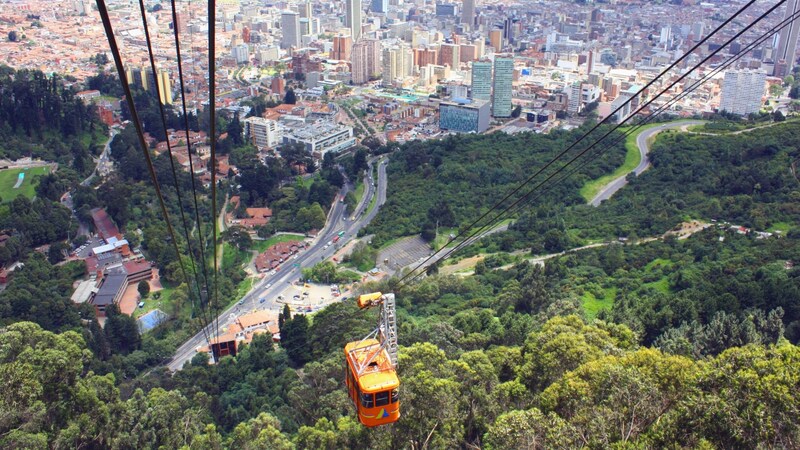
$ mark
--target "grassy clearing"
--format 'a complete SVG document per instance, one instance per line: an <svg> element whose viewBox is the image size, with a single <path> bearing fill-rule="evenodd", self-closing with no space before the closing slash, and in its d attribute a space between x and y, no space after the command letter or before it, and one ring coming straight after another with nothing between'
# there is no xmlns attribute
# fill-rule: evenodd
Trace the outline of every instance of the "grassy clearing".
<svg viewBox="0 0 800 450"><path fill-rule="evenodd" d="M167 314L171 314L174 312L174 308L172 298L177 286L162 279L162 283L163 289L159 291L150 293L142 300L146 304L141 308L136 308L133 313L133 317L137 319L156 308ZM183 306L181 313L186 313L188 318L189 308Z"/></svg>
<svg viewBox="0 0 800 450"><path fill-rule="evenodd" d="M767 231L772 232L782 232L780 233L785 234L791 229L792 225L792 224L785 222L776 222L778 223L773 223L771 227L769 227Z"/></svg>
<svg viewBox="0 0 800 450"><path fill-rule="evenodd" d="M439 227L437 235L432 244L432 247L437 251L447 244L450 239L450 234L454 235L454 236L458 234L458 227ZM450 245L451 247L457 245L457 241L453 241Z"/></svg>
<svg viewBox="0 0 800 450"><path fill-rule="evenodd" d="M30 199L35 196L35 188L38 183L38 178L50 172L50 167L36 167L25 169L9 169L0 171L0 197L2 197L2 203L9 203L19 196L22 195ZM25 173L24 180L21 186L16 189L13 188L17 181L20 173Z"/></svg>
<svg viewBox="0 0 800 450"><path fill-rule="evenodd" d="M654 282L644 283L643 286L649 287L654 289L659 292L666 294L670 292L669 282L666 276L665 276Z"/></svg>
<svg viewBox="0 0 800 450"><path fill-rule="evenodd" d="M222 268L230 267L236 264L243 264L249 262L252 255L250 251L244 251L237 249L235 246L225 243L223 245Z"/></svg>
<svg viewBox="0 0 800 450"><path fill-rule="evenodd" d="M255 250L260 253L265 251L268 248L278 243L292 241L302 241L305 239L305 235L299 234L279 234L271 237L265 240L253 240L252 250Z"/></svg>
<svg viewBox="0 0 800 450"><path fill-rule="evenodd" d="M588 319L594 319L601 310L610 310L616 297L617 292L617 288L604 288L604 295L602 298L598 298L590 292L585 292L581 299L582 301L582 305Z"/></svg>
<svg viewBox="0 0 800 450"><path fill-rule="evenodd" d="M361 200L364 194L366 189L365 184L363 180L359 180L356 185L355 192L354 190L354 195L356 199L356 204L360 203Z"/></svg>
<svg viewBox="0 0 800 450"><path fill-rule="evenodd" d="M668 259L658 258L650 262L645 266L645 270L650 271L656 268L669 268L673 266L674 262Z"/></svg>

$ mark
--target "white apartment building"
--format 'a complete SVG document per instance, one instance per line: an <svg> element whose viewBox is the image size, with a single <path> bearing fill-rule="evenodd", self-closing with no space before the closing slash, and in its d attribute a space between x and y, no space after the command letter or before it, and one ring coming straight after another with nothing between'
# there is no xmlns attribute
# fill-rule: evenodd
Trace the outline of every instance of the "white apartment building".
<svg viewBox="0 0 800 450"><path fill-rule="evenodd" d="M276 121L271 120L260 117L250 117L243 120L244 137L246 141L254 144L259 150L266 149L273 149L280 145L282 137L281 129Z"/></svg>
<svg viewBox="0 0 800 450"><path fill-rule="evenodd" d="M761 108L762 100L765 90L767 76L765 72L745 70L726 71L723 82L719 110L743 116L758 112Z"/></svg>

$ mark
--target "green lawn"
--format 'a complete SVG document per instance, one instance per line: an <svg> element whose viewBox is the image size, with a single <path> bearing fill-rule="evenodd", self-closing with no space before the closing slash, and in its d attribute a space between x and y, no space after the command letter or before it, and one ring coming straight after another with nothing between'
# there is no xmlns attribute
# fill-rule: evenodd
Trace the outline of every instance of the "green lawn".
<svg viewBox="0 0 800 450"><path fill-rule="evenodd" d="M20 194L32 199L35 195L35 187L40 176L49 173L51 167L36 167L28 169L9 169L0 171L0 197L2 197L2 203L8 203L15 199ZM13 188L17 181L19 174L25 172L25 177L21 186L16 189Z"/></svg>
<svg viewBox="0 0 800 450"><path fill-rule="evenodd" d="M594 319L601 310L610 310L612 306L617 293L617 288L604 288L604 296L601 298L596 298L591 292L585 292L581 299L582 301L582 305L588 319Z"/></svg>
<svg viewBox="0 0 800 450"><path fill-rule="evenodd" d="M658 280L653 282L643 284L644 286L653 288L657 291L665 294L670 292L669 282L666 275Z"/></svg>
<svg viewBox="0 0 800 450"><path fill-rule="evenodd" d="M361 200L365 192L365 184L363 180L359 180L356 185L356 188L354 192L354 195L356 199L356 204L358 204Z"/></svg>
<svg viewBox="0 0 800 450"><path fill-rule="evenodd" d="M260 253L264 251L268 248L276 244L281 242L296 241L303 241L305 238L305 236L301 234L279 234L271 237L265 240L254 240L253 242L252 249L257 251Z"/></svg>
<svg viewBox="0 0 800 450"><path fill-rule="evenodd" d="M776 222L778 223L773 223L771 227L769 227L767 231L772 232L774 232L773 233L778 231L785 235L790 229L793 226L789 223L785 222Z"/></svg>
<svg viewBox="0 0 800 450"><path fill-rule="evenodd" d="M137 319L147 313L155 309L158 309L167 314L172 314L174 309L172 305L172 296L175 291L176 286L166 282L162 278L162 283L163 289L159 291L149 293L148 296L143 299L145 306L141 308L136 308L133 313L133 317ZM186 313L188 318L190 308L188 304L183 306L181 313ZM157 294L159 298L154 298Z"/></svg>
<svg viewBox="0 0 800 450"><path fill-rule="evenodd" d="M668 259L658 258L650 262L645 266L645 270L650 271L654 268L658 268L662 267L667 268L674 266L674 262Z"/></svg>

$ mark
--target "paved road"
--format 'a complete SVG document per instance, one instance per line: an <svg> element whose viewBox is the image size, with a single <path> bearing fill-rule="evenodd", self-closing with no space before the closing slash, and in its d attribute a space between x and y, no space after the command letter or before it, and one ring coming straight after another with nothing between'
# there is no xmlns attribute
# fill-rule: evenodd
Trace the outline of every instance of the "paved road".
<svg viewBox="0 0 800 450"><path fill-rule="evenodd" d="M297 258L290 260L275 273L258 281L248 294L220 314L218 320L218 329L221 331L231 324L237 312L258 309L276 309L276 296L289 285L300 278L302 268L307 268L333 255L336 251L337 245L328 245L340 231L345 231L338 244L342 244L348 240L356 237L358 232L370 222L378 212L379 206L385 204L387 183L386 166L388 160L384 158L378 162L378 189L368 191L378 195L376 207L367 214L363 214L370 202L364 202L355 212L356 220L348 220L345 216L345 204L338 200L353 188L349 183L339 193L331 209L326 225L307 250L300 253ZM197 348L207 344L202 333L198 333L178 348L174 357L168 362L167 367L173 371L180 370L196 353ZM259 298L264 298L266 302L260 303Z"/></svg>
<svg viewBox="0 0 800 450"><path fill-rule="evenodd" d="M104 147L103 151L96 160L97 164L94 171L84 180L80 184L83 186L89 186L94 178L99 173L102 175L108 172L111 163L109 158L110 154L110 145L114 138L119 132L119 128L111 127L109 134L109 138Z"/></svg>
<svg viewBox="0 0 800 450"><path fill-rule="evenodd" d="M638 135L636 141L641 157L640 164L632 171L637 177L651 166L647 155L649 151L648 140L652 137L664 130L674 128L679 128L704 123L701 121L681 121L667 123L645 130ZM608 199L624 186L627 184L627 173L615 179L602 188L597 195L589 202L593 206L598 206L603 201Z"/></svg>

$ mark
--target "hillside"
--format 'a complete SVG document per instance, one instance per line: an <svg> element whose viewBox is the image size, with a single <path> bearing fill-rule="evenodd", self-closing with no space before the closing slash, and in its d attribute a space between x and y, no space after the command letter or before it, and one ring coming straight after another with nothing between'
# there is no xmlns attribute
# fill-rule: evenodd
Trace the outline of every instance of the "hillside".
<svg viewBox="0 0 800 450"><path fill-rule="evenodd" d="M503 196L533 174L587 130L586 126L570 132L557 131L547 135L528 133L513 135L498 133L488 135L450 136L442 140L407 143L394 153L387 170L389 177L387 201L367 231L368 235L375 233L374 244L379 245L393 238L419 233L436 226L455 227L466 225L478 217ZM607 173L623 163L626 152L624 145L620 144L592 161L568 182L558 186L537 202L537 204L574 204L583 202L579 190L583 183ZM585 147L581 144L569 152L570 157ZM546 174L552 173L558 166L553 166ZM541 175L536 181L544 179Z"/></svg>
<svg viewBox="0 0 800 450"><path fill-rule="evenodd" d="M800 269L800 236L792 200L798 193L786 163L794 154L794 129L779 126L757 139L746 134L721 138L679 135L660 140L653 152L654 167L597 209L573 201L538 205L517 221L509 232L488 239L478 250L533 248L533 253L569 247L594 237L628 235L627 245L611 244L552 258L542 267L523 261L532 252L493 255L478 264L472 277L432 276L410 286L392 281L363 288L397 293L400 344L401 420L391 427L367 429L358 424L342 383L342 346L368 333L376 313L358 310L351 302L337 303L311 316L286 317L281 330L283 349L274 348L268 336L259 336L237 356L210 367L202 355L175 376L159 371L136 375L169 352L169 329L145 336L135 349L120 347L126 342L124 322L102 330L51 317L49 322L12 324L0 336L0 376L7 384L21 387L0 398L0 410L7 411L0 427L0 444L5 447L305 449L334 448L368 449L476 447L490 449L574 447L665 447L750 448L767 445L792 448L800 444L800 427L795 419L800 397ZM392 215L427 216L425 209L440 199L420 194L426 182L439 182L434 170L456 170L456 165L434 164L436 152L490 143L477 137L458 143L413 144L395 154L394 178L416 192L423 211L411 211L413 197L394 201ZM717 224L686 239L637 240L666 231L687 217L709 218L717 201ZM493 186L457 183L443 176L440 188L465 202L468 195L490 202ZM21 272L24 281L50 276L68 281L67 271L53 272L42 258ZM722 219L741 226L782 228L781 237L745 234ZM532 157L509 149L508 162L495 164L501 171ZM428 161L406 173L411 148ZM454 220L462 221L479 208L454 207ZM539 142L537 137L498 137L512 143ZM476 159L471 169L486 174L487 160ZM31 310L21 310L15 320L37 320ZM5 312L14 312L22 303L0 303ZM64 283L41 287L58 290L62 303ZM385 223L375 225L387 238L392 235ZM134 196L129 202L142 209L145 201ZM149 230L146 242L159 242ZM576 196L580 182L569 187Z"/></svg>

